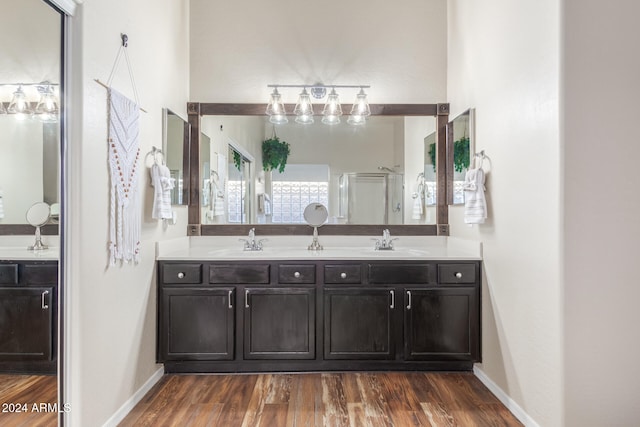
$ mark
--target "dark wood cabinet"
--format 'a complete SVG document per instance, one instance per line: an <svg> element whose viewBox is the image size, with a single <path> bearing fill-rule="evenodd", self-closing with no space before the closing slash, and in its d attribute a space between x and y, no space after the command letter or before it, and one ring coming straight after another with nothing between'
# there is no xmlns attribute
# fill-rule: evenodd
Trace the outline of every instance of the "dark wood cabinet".
<svg viewBox="0 0 640 427"><path fill-rule="evenodd" d="M227 372L357 370L469 370L480 360L480 261L356 260L261 260L244 261L159 261L158 266L158 361L164 362L166 372ZM4 275L11 281L11 268Z"/></svg>
<svg viewBox="0 0 640 427"><path fill-rule="evenodd" d="M244 359L313 359L315 355L315 288L245 288L244 293Z"/></svg>
<svg viewBox="0 0 640 427"><path fill-rule="evenodd" d="M0 261L0 372L23 373L52 373L56 372L57 305L57 261Z"/></svg>
<svg viewBox="0 0 640 427"><path fill-rule="evenodd" d="M479 360L479 310L476 290L471 287L450 287L425 289L413 288L405 289L405 298L406 304L404 312L405 356L406 360Z"/></svg>
<svg viewBox="0 0 640 427"><path fill-rule="evenodd" d="M234 288L207 288L183 287L181 288L165 288L161 290L161 324L159 329L161 333L159 337L161 360L232 360L234 356L234 309Z"/></svg>
<svg viewBox="0 0 640 427"><path fill-rule="evenodd" d="M37 361L42 360L47 361L52 360L53 348L53 334L54 320L53 315L54 287L13 287L7 288L1 287L0 292L0 361Z"/></svg>
<svg viewBox="0 0 640 427"><path fill-rule="evenodd" d="M396 356L393 339L393 313L395 306L395 290L384 288L356 288L342 289L330 288L324 290L324 358L329 359L392 359Z"/></svg>

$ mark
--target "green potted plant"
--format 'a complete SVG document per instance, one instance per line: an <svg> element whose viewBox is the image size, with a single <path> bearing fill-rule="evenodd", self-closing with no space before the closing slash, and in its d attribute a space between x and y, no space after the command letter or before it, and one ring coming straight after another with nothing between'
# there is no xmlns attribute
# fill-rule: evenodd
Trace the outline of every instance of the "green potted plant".
<svg viewBox="0 0 640 427"><path fill-rule="evenodd" d="M284 141L280 141L278 137L275 135L269 139L263 141L262 146L262 154L263 170L266 171L277 170L280 172L284 171L290 151L290 145Z"/></svg>
<svg viewBox="0 0 640 427"><path fill-rule="evenodd" d="M453 146L454 156L454 170L457 172L461 172L468 168L470 164L469 137L466 136L454 142ZM436 166L436 147L435 143L430 144L428 154L435 172Z"/></svg>

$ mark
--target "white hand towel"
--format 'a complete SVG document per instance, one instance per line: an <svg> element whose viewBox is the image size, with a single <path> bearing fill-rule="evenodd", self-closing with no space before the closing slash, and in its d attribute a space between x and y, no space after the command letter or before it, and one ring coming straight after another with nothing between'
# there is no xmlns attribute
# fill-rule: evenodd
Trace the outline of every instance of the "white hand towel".
<svg viewBox="0 0 640 427"><path fill-rule="evenodd" d="M175 179L171 178L170 171L166 166L156 163L154 163L151 168L151 184L154 188L154 194L152 214L152 218L157 219L172 219L171 202L171 197L170 190L175 187Z"/></svg>
<svg viewBox="0 0 640 427"><path fill-rule="evenodd" d="M481 167L476 169L470 169L466 172L465 179L463 186L465 199L464 216L464 222L467 224L480 224L484 223L487 216L487 207L484 193L485 189L484 183L485 179L484 171Z"/></svg>
<svg viewBox="0 0 640 427"><path fill-rule="evenodd" d="M422 217L424 212L423 201L422 192L418 192L413 194L413 200L412 219L416 220L420 220Z"/></svg>

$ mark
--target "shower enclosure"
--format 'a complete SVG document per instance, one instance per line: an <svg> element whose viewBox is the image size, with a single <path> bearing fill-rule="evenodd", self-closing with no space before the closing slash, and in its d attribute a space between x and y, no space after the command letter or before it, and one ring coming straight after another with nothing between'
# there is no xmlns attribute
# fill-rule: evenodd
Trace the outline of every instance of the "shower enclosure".
<svg viewBox="0 0 640 427"><path fill-rule="evenodd" d="M339 215L348 224L403 224L403 175L395 172L365 173L343 173L339 179Z"/></svg>

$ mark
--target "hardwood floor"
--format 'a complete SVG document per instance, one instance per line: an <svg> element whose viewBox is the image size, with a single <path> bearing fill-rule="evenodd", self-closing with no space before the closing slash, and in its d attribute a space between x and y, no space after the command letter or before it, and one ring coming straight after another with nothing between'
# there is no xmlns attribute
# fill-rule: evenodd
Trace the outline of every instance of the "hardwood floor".
<svg viewBox="0 0 640 427"><path fill-rule="evenodd" d="M391 426L395 427L416 426L518 426L522 425L472 373L360 373L263 374L245 375L165 375L122 422L119 426L218 426L231 427L328 426L332 427L353 426Z"/></svg>
<svg viewBox="0 0 640 427"><path fill-rule="evenodd" d="M53 407L57 401L57 377L53 375L0 375L0 426L5 427L45 427L56 426L58 417L57 406Z"/></svg>

